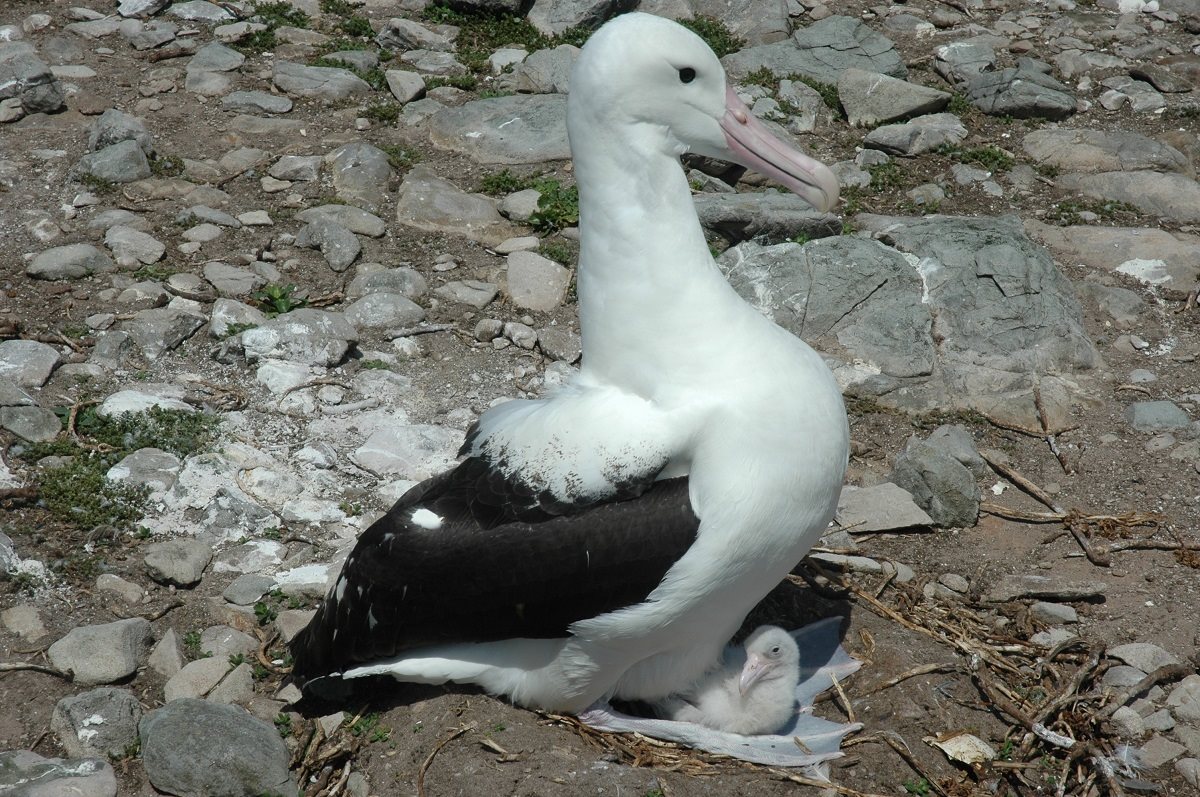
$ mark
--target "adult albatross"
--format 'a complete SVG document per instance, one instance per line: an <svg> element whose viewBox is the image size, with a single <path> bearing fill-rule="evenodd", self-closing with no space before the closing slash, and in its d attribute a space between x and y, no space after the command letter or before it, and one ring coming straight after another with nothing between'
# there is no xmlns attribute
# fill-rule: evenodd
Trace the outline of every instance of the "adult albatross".
<svg viewBox="0 0 1200 797"><path fill-rule="evenodd" d="M688 686L713 667L745 616L808 552L834 513L848 455L848 428L840 392L819 355L737 296L713 263L678 156L688 152L733 161L771 177L824 211L836 202L838 184L829 169L773 137L736 97L715 54L693 33L669 20L634 12L606 23L585 45L572 72L567 122L580 198L579 312L584 354L578 378L548 399L510 401L487 410L467 434L460 465L415 487L362 535L311 623L293 642L294 675L299 681L387 674L405 682L469 682L528 707L577 713L607 698L657 701Z"/></svg>

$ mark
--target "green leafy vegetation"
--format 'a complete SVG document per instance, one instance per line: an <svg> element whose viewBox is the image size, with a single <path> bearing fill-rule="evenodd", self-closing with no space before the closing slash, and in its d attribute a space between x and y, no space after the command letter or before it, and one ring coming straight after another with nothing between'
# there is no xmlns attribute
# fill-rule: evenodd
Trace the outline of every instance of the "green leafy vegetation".
<svg viewBox="0 0 1200 797"><path fill-rule="evenodd" d="M442 87L448 86L465 91L473 91L479 86L479 79L474 73L465 73L467 74L426 77L425 82L427 91Z"/></svg>
<svg viewBox="0 0 1200 797"><path fill-rule="evenodd" d="M387 741L391 735L391 730L388 726L380 724L380 717L378 713L369 713L347 721L348 730L354 737L366 737L369 742L380 742Z"/></svg>
<svg viewBox="0 0 1200 797"><path fill-rule="evenodd" d="M255 0L252 4L253 13L250 20L265 25L265 29L253 33L237 41L234 46L245 53L272 50L278 43L276 32L279 28L285 26L306 29L311 26L311 19L306 13L287 2L280 0L269 2Z"/></svg>
<svg viewBox="0 0 1200 797"><path fill-rule="evenodd" d="M189 658L194 660L202 657L200 646L201 646L201 632L197 630L186 632L182 640L185 653Z"/></svg>
<svg viewBox="0 0 1200 797"><path fill-rule="evenodd" d="M274 719L274 724L281 736L285 738L289 737L293 731L293 720L291 715L284 713L278 713Z"/></svg>
<svg viewBox="0 0 1200 797"><path fill-rule="evenodd" d="M578 259L578 247L575 243L562 239L544 239L539 244L538 251L541 255L565 265L570 265Z"/></svg>
<svg viewBox="0 0 1200 797"><path fill-rule="evenodd" d="M475 73L487 72L487 58L497 49L508 46L516 46L531 52L564 44L581 46L593 31L585 28L571 28L556 36L545 36L523 17L511 14L482 11L469 13L454 10L450 6L441 3L425 7L423 18L429 22L455 25L460 29L456 42L456 58Z"/></svg>
<svg viewBox="0 0 1200 797"><path fill-rule="evenodd" d="M507 168L498 172L492 173L484 176L480 183L479 191L492 196L503 196L530 187L534 178L523 177L515 174Z"/></svg>
<svg viewBox="0 0 1200 797"><path fill-rule="evenodd" d="M269 624L279 615L276 607L264 601L259 601L254 604L254 613L260 626Z"/></svg>
<svg viewBox="0 0 1200 797"><path fill-rule="evenodd" d="M382 151L387 155L388 161L392 168L399 170L407 169L420 160L419 154L413 150L401 146L396 144L390 144L381 146Z"/></svg>
<svg viewBox="0 0 1200 797"><path fill-rule="evenodd" d="M901 188L905 183L904 176L895 160L890 160L884 163L868 166L867 170L871 177L870 188L876 193L881 193L889 190Z"/></svg>
<svg viewBox="0 0 1200 797"><path fill-rule="evenodd" d="M841 107L836 86L798 73L791 73L785 76L778 75L766 67L762 67L747 74L741 83L757 85L767 89L774 95L778 95L780 82L785 79L805 84L817 92L826 106L840 113Z"/></svg>
<svg viewBox="0 0 1200 797"><path fill-rule="evenodd" d="M964 94L960 92L953 92L947 106L947 111L960 117L969 113L974 107Z"/></svg>
<svg viewBox="0 0 1200 797"><path fill-rule="evenodd" d="M399 118L401 109L399 104L395 102L386 100L375 100L366 106L362 112L362 116L375 122L390 124L395 123Z"/></svg>
<svg viewBox="0 0 1200 797"><path fill-rule="evenodd" d="M339 58L326 55L315 58L309 62L309 66L343 69L348 71L360 78L376 91L380 91L386 88L387 84L385 71L379 68L361 69Z"/></svg>
<svg viewBox="0 0 1200 797"><path fill-rule="evenodd" d="M1132 217L1140 215L1139 208L1130 204L1115 200L1070 199L1058 202L1047 211L1046 218L1048 222L1064 226L1070 226L1087 223L1089 219L1087 214L1093 214L1101 220L1110 221L1123 218L1132 221Z"/></svg>
<svg viewBox="0 0 1200 797"><path fill-rule="evenodd" d="M87 188L88 190L100 195L112 193L116 191L118 187L117 183L104 179L88 173L80 173L78 177L79 182Z"/></svg>
<svg viewBox="0 0 1200 797"><path fill-rule="evenodd" d="M184 172L184 164L182 158L176 155L159 155L149 160L152 174L158 177L172 177L181 176Z"/></svg>
<svg viewBox="0 0 1200 797"><path fill-rule="evenodd" d="M689 20L680 20L680 24L696 33L714 52L718 59L741 49L745 46L745 40L737 36L721 21L711 16L699 15Z"/></svg>
<svg viewBox="0 0 1200 797"><path fill-rule="evenodd" d="M536 230L547 234L578 224L579 218L578 191L576 186L564 186L556 180L542 180L533 186L540 192L538 208L530 217L529 222Z"/></svg>
<svg viewBox="0 0 1200 797"><path fill-rule="evenodd" d="M296 295L297 287L293 284L269 283L251 295L251 299L258 304L259 308L270 317L276 316L307 305L307 299Z"/></svg>
<svg viewBox="0 0 1200 797"><path fill-rule="evenodd" d="M908 780L903 783L903 787L906 792L917 797L927 797L931 792L931 784L924 778L913 780Z"/></svg>
<svg viewBox="0 0 1200 797"><path fill-rule="evenodd" d="M997 147L990 145L972 148L966 148L956 145L944 145L938 149L938 153L963 163L973 163L991 171L1007 171L1014 165L1013 157Z"/></svg>
<svg viewBox="0 0 1200 797"><path fill-rule="evenodd" d="M55 516L81 528L92 529L98 526L110 526L120 531L129 530L141 515L148 489L111 481L105 477L108 470L127 455L141 448L156 447L183 457L202 448L214 437L218 418L203 413L155 408L139 413L127 413L114 417L99 416L94 405L80 410L75 418L75 438L61 437L53 441L31 444L20 452L21 457L32 462L49 456L70 457L66 462L46 469L40 474L39 489L44 506ZM80 558L77 563L84 572L93 567ZM70 414L67 408L56 410L64 417Z"/></svg>

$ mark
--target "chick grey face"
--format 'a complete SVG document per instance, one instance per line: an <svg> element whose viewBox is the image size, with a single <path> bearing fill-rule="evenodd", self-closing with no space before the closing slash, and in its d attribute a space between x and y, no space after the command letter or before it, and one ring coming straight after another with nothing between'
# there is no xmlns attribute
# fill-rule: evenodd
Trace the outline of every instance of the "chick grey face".
<svg viewBox="0 0 1200 797"><path fill-rule="evenodd" d="M768 681L787 676L796 677L799 665L799 650L794 638L785 630L776 626L760 626L745 641L746 661L739 678L739 691L744 695L757 683Z"/></svg>

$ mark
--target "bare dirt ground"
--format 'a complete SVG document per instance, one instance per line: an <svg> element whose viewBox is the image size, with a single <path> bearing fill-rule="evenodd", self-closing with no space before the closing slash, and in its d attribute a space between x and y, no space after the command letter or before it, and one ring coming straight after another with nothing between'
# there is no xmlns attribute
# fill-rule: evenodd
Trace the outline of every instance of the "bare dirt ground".
<svg viewBox="0 0 1200 797"><path fill-rule="evenodd" d="M1109 567L1091 563L1063 522L1029 523L986 512L974 528L881 535L860 541L863 555L906 563L917 572L916 582L900 586L880 576L847 575L857 592L841 598L818 595L811 587L783 583L746 623L768 620L791 627L834 614L845 618L845 645L866 664L845 687L845 698L823 702L818 712L834 720L852 717L866 726L830 773L844 794L1053 794L1066 779L1068 794L1116 793L1087 761L1035 742L1020 724L1062 693L1091 691L1099 674L1090 652L1127 641L1152 642L1186 658L1200 646L1200 557L1186 552L1146 549L1113 553ZM344 729L320 749L339 768L348 757L369 779L371 795L778 795L803 790L784 773L628 739L583 732L569 722L523 710L465 688L400 688L365 705L343 706L349 717L366 716L373 725L357 736ZM1136 331L1153 345L1143 353L1114 349L1116 335L1097 308L1085 305L1088 329L1113 377L1095 396L1081 397L1069 430L1056 435L1065 468L1043 439L1001 428L971 414L913 418L852 401L851 432L856 444L848 482L867 485L883 480L904 441L943 422L964 422L980 449L995 449L1073 517L1138 513L1146 524L1074 522L1092 545L1139 539L1194 542L1200 504L1198 464L1157 450L1121 416L1131 401L1165 398L1193 412L1200 397L1195 362L1200 350L1200 310L1184 310L1184 295L1155 293L1128 281L1149 303ZM156 637L172 626L181 634L226 621L219 597L231 576L210 573L194 592L171 592L146 578L136 536L84 549L90 530L68 526L37 506L8 506L0 523L22 556L56 564L59 587L30 593L17 581L0 581L0 608L35 602L50 633L37 645L0 632L0 662L38 660L46 645L76 625L112 621L133 612L93 588L96 574L111 571L149 590L148 615L181 600L182 604L154 621ZM103 275L67 284L26 279L22 254L43 249L22 226L35 210L53 213L82 188L66 175L85 148L88 119L73 100L65 114L30 118L0 130L4 156L25 158L36 177L0 195L0 320L16 321L23 336L53 335L76 329L88 314L111 310L94 295L112 281ZM528 374L546 364L534 353L477 345L465 334L423 336L424 355L404 366L418 388L408 411L413 422L443 422L453 410L481 411L497 396L517 394ZM160 152L203 161L248 143L280 153L323 153L349 138L394 145L398 133L384 124L352 133L359 107L327 108L299 101L292 116L307 120L303 139L246 142L226 129L227 115L182 90L157 96L163 107L147 119ZM40 392L43 405L67 407L104 396L135 380L168 381L172 374L191 373L245 395L253 423L278 427L279 444L296 444L287 425L261 409L267 397L249 369L217 365L210 357L216 344L199 334L167 357L105 380L81 385L56 377ZM1027 641L1041 627L1021 601L993 606L979 597L1002 575L1042 572L1073 581L1104 581L1100 599L1078 603L1080 645L1048 655ZM63 754L49 727L54 703L78 689L40 672L0 673L0 748ZM452 252L461 264L453 278L491 279L503 261L460 239L408 232L391 223L387 238L364 241L363 261L413 265L437 286L434 257ZM133 109L143 75L172 64L151 64L114 36L109 54L84 41L81 62L106 76L83 89L98 105ZM1008 190L997 200L963 190L941 212L1045 218L1065 196L1050 179L1026 196ZM240 210L267 208L279 226L230 236L226 252L206 250L207 259L265 248L294 212L248 177L223 185ZM901 163L900 185L861 198L864 211L905 214L904 190L945 173L949 159L933 154ZM1116 741L1094 716L1109 700L1097 699L1062 706L1042 721L1110 753ZM977 770L952 764L924 739L969 730L1005 753L1008 759ZM1110 113L1096 107L1077 124L1170 137L1181 125L1169 115ZM971 111L969 145L994 144L1020 157L1019 140L1038 123L999 120ZM119 193L104 200L146 216L171 253L179 242L175 203L142 201ZM807 144L826 162L852 158L862 134L839 120L821 126ZM299 253L302 265L287 277L315 297L337 295L348 276L332 273L315 253ZM489 170L413 141L415 157L469 190ZM469 330L480 316L519 319L524 313L502 303L473 314L447 303L429 307L429 320ZM934 85L929 40L890 33L914 69L909 79ZM921 587L948 572L966 577L971 589L962 601L926 600ZM993 496L998 477L983 481L985 500L1017 512L1051 511L1015 487ZM135 755L115 763L123 794L154 794ZM128 684L148 710L162 703L162 679L145 669ZM62 17L65 2L9 0L2 10L6 22L40 11ZM1139 775L1167 794L1195 793L1170 766ZM240 88L269 90L269 63L258 55L243 66ZM301 762L315 717L296 716L290 742ZM1098 223L1156 227L1158 220L1125 211ZM1131 390L1125 377L1133 368L1153 369L1159 380ZM576 327L573 304L535 321ZM386 509L365 484L357 496L367 514ZM272 695L283 673L273 672L255 687L264 698ZM170 255L169 269L199 271L204 263ZM946 666L887 685L889 680L934 663ZM55 244L89 238L81 224ZM1082 280L1087 267L1062 263L1066 275ZM33 150L65 150L65 158L29 155ZM853 1L839 13L860 14L868 5ZM323 188L314 183L305 204L317 204ZM367 339L358 348L386 348L388 341ZM67 344L87 355L87 335ZM998 17L999 11L976 13L981 25ZM31 466L8 459L18 473Z"/></svg>

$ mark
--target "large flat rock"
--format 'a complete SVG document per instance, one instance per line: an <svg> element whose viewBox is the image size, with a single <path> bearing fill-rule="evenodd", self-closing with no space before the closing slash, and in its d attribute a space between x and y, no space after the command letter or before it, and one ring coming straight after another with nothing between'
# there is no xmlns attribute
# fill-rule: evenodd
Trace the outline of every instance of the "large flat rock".
<svg viewBox="0 0 1200 797"><path fill-rule="evenodd" d="M542 95L515 95L478 100L437 112L430 120L430 137L435 146L467 155L480 163L497 164L525 164L567 159L571 156L566 131L566 96L561 94Z"/></svg>

